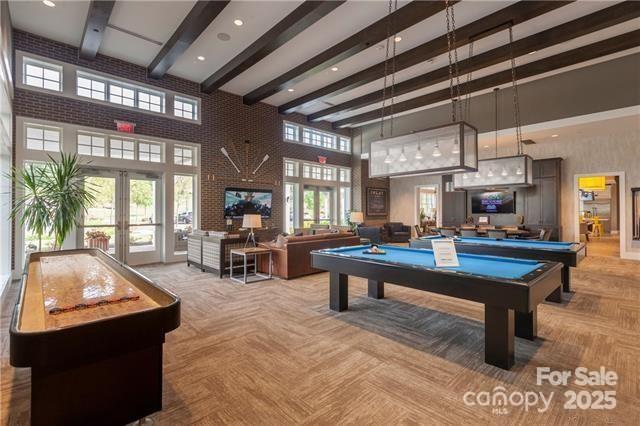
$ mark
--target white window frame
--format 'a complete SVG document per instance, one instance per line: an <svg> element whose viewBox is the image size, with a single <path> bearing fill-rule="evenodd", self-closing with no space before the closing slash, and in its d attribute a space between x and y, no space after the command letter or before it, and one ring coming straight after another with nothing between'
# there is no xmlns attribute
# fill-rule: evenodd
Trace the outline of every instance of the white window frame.
<svg viewBox="0 0 640 426"><path fill-rule="evenodd" d="M181 145L174 145L173 150L173 159L174 164L178 165L191 166L195 166L195 151L192 147ZM184 160L188 158L192 164L186 164ZM185 152L191 152L190 156L186 155L184 156Z"/></svg>
<svg viewBox="0 0 640 426"><path fill-rule="evenodd" d="M164 93L150 89L138 87L136 87L136 107L142 110L165 114L165 106L166 102ZM153 97L157 97L160 101L157 103L151 101ZM142 100L142 95L146 96L150 100ZM158 110L157 111L152 108L152 106L157 106ZM148 107L143 107L142 104L148 104Z"/></svg>
<svg viewBox="0 0 640 426"><path fill-rule="evenodd" d="M198 109L198 104L197 100L190 98L179 96L175 96L173 110L174 108L174 116L193 121L197 120L199 112ZM190 105L192 109L191 113L191 118L184 115L190 112L185 110L184 105ZM179 104L182 104L182 107L179 107Z"/></svg>
<svg viewBox="0 0 640 426"><path fill-rule="evenodd" d="M121 160L125 160L130 161L137 160L137 144L135 139L126 137L118 136L109 136L109 158ZM132 142L132 149L125 149L125 142ZM120 141L121 145L118 149L114 147L114 141ZM126 152L132 152L132 158L126 158L124 154ZM113 156L113 150L117 150L121 152L119 156Z"/></svg>
<svg viewBox="0 0 640 426"><path fill-rule="evenodd" d="M113 81L109 83L108 92L108 102L112 104L128 106L128 107L135 108L136 106L136 88L128 85ZM131 96L125 96L125 91L131 92ZM116 90L120 90L120 94L114 93ZM125 103L125 100L130 100L130 103ZM120 97L119 101L113 100Z"/></svg>
<svg viewBox="0 0 640 426"><path fill-rule="evenodd" d="M63 68L59 65L34 58L30 56L24 56L22 62L22 77L21 81L23 85L29 88L34 88L50 92L62 92L64 87L63 84ZM30 76L27 71L28 66L38 67L42 69L43 73L42 77L38 76ZM57 72L59 77L58 81L47 78L44 76L46 70ZM44 87L44 81L49 81L57 83L59 87L58 90ZM27 83L29 77L31 77L42 80L42 86L34 85Z"/></svg>
<svg viewBox="0 0 640 426"><path fill-rule="evenodd" d="M282 130L283 138L285 142L300 144L314 147L326 150L348 154L352 154L351 147L351 138L334 133L306 126L283 120ZM295 136L291 137L287 133L291 133Z"/></svg>
<svg viewBox="0 0 640 426"><path fill-rule="evenodd" d="M79 131L77 133L77 151L79 155L82 155L94 157L99 157L103 158L108 156L108 139L105 134ZM84 154L80 153L80 146L88 147L90 154ZM80 144L80 137L89 137L89 144ZM103 144L101 147L98 145L94 145L94 139L102 139ZM97 154L93 151L98 149L102 149L103 153L102 155Z"/></svg>
<svg viewBox="0 0 640 426"><path fill-rule="evenodd" d="M285 160L284 165L285 163L285 176L288 177L299 177L299 162L290 160Z"/></svg>
<svg viewBox="0 0 640 426"><path fill-rule="evenodd" d="M63 151L63 136L62 129L58 127L44 125L33 123L24 123L24 148L29 151L58 153ZM43 134L42 139L30 138L28 137L29 129L41 130ZM42 148L37 148L29 147L29 140L41 141L42 145ZM57 140L47 138L46 133L48 132L54 132L58 134ZM57 143L57 150L46 149L47 142L52 143Z"/></svg>
<svg viewBox="0 0 640 426"><path fill-rule="evenodd" d="M152 142L144 139L138 139L137 142L137 156L138 161L141 161L157 163L163 163L163 153L162 151L163 147L161 143ZM157 152L152 151L152 147L157 147ZM148 147L148 150L144 149L144 147ZM157 160L153 158L157 155Z"/></svg>
<svg viewBox="0 0 640 426"><path fill-rule="evenodd" d="M107 80L82 72L78 71L76 75L76 93L79 97L86 98L98 101L108 101L109 82ZM89 81L89 87L80 87L80 79ZM102 90L93 87L98 85L102 85ZM88 95L81 94L82 90L88 91ZM101 94L101 97L96 96L95 94Z"/></svg>

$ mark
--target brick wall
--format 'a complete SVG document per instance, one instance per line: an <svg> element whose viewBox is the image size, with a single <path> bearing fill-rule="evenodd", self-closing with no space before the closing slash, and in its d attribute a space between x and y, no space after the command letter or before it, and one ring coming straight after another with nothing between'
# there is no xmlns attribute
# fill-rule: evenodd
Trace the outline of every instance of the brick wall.
<svg viewBox="0 0 640 426"><path fill-rule="evenodd" d="M282 119L305 124L304 116L295 114L284 116L278 114L276 107L264 103L248 106L243 104L240 96L221 91L209 95L199 92L199 84L169 75L160 80L147 78L146 68L99 54L94 61L79 59L78 48L14 29L14 48L131 80L201 98L201 124L190 123L104 105L26 90L16 89L13 112L17 115L114 130L114 119L136 122L136 134L161 137L200 144L202 153L201 162L201 226L206 229L224 229L223 204L224 188L231 186L273 190L273 216L264 226L282 228L282 180L283 176L282 157L288 157L316 161L318 155L327 156L330 164L351 166L351 155L288 143L282 141ZM236 151L241 157L238 165L244 174L245 162L244 140L249 140L251 154L249 164L251 171L257 166L266 153L271 157L259 172L257 178L270 184L259 184L243 182L235 170L221 154L220 148L224 146L232 154ZM330 123L313 123L317 129L331 130ZM336 132L351 137L349 128ZM235 228L239 225L240 221L234 221Z"/></svg>

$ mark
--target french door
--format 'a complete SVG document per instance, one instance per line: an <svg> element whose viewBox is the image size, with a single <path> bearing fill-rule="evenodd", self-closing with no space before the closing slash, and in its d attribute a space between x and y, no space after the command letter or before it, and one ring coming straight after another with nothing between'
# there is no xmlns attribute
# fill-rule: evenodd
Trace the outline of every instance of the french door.
<svg viewBox="0 0 640 426"><path fill-rule="evenodd" d="M80 219L80 225L78 231L78 246L91 247L99 247L106 250L119 260L130 265L137 265L158 262L162 259L162 224L160 220L162 214L161 189L161 179L158 175L136 173L121 171L85 170L86 185L94 194L95 200Z"/></svg>
<svg viewBox="0 0 640 426"><path fill-rule="evenodd" d="M303 217L304 227L308 227L312 224L336 224L335 205L335 188L327 187L305 185L303 193L304 200Z"/></svg>

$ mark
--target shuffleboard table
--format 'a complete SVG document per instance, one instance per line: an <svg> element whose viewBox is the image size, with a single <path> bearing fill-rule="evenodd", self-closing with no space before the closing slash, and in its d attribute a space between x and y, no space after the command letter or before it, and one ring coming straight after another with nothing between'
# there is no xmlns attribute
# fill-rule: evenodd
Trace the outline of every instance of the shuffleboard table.
<svg viewBox="0 0 640 426"><path fill-rule="evenodd" d="M354 246L334 249L318 250L311 253L313 267L330 272L330 310L343 311L348 308L348 276L355 276L368 279L368 296L379 299L384 297L384 284L388 283L482 303L485 305L485 362L507 370L514 364L514 335L532 340L537 336L537 305L550 296L557 300L561 292L561 264L556 262L496 257L467 254L458 254L460 266L453 268L436 268L432 250L407 248L394 246L378 246L387 254L365 254L369 246Z"/></svg>
<svg viewBox="0 0 640 426"><path fill-rule="evenodd" d="M537 260L543 260L559 262L563 264L562 277L563 289L566 293L571 291L570 268L578 265L586 255L586 245L582 243L511 239L499 239L479 237L455 237L454 240L457 252ZM446 238L439 235L422 237L410 240L410 248L432 248L431 241Z"/></svg>
<svg viewBox="0 0 640 426"><path fill-rule="evenodd" d="M180 325L180 298L157 285L99 249L79 249L53 252L31 252L26 261L19 298L14 310L10 328L10 362L13 367L31 367L31 425L59 425L80 424L105 425L130 423L162 409L162 352L165 335Z"/></svg>

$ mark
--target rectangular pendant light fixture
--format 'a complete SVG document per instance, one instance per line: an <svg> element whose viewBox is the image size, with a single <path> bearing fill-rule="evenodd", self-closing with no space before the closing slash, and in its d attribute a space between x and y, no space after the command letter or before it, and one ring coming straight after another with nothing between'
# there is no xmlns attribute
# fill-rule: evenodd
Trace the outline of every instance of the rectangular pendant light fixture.
<svg viewBox="0 0 640 426"><path fill-rule="evenodd" d="M454 175L454 185L456 189L492 188L499 187L518 187L533 186L533 181L532 158L527 155L516 155L516 156L479 160L477 172L461 173Z"/></svg>
<svg viewBox="0 0 640 426"><path fill-rule="evenodd" d="M431 174L448 174L462 172L476 172L478 163L477 136L477 129L466 123L461 121L404 135L385 138L371 143L369 158L369 173L371 177L394 177Z"/></svg>

